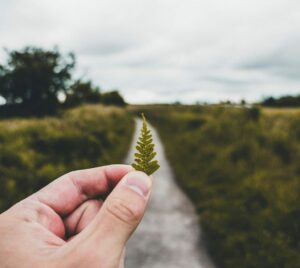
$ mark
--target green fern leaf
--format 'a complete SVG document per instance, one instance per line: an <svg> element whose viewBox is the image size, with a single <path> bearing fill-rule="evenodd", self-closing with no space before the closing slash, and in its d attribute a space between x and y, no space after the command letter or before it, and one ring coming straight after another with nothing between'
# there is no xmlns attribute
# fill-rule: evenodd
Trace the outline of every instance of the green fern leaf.
<svg viewBox="0 0 300 268"><path fill-rule="evenodd" d="M154 150L154 146L152 136L150 131L148 128L146 119L143 113L140 115L142 115L143 123L140 136L137 142L137 146L136 147L137 153L135 153L135 157L134 162L132 165L136 170L145 172L148 176L152 174L160 167L157 160L152 160L156 157L156 152Z"/></svg>

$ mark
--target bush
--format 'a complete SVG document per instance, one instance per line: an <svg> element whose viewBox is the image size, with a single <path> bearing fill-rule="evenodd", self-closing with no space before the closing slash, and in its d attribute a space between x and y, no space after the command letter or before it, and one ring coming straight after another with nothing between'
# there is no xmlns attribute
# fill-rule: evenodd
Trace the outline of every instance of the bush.
<svg viewBox="0 0 300 268"><path fill-rule="evenodd" d="M108 105L125 106L126 106L126 103L123 98L119 93L118 91L110 91L112 92L107 92L102 94L102 100L101 100L103 104Z"/></svg>
<svg viewBox="0 0 300 268"><path fill-rule="evenodd" d="M80 80L78 80L72 85L68 91L68 95L67 93L65 103L63 104L67 107L72 107L80 105L86 103L100 103L101 101L101 96L100 89L97 87L93 86L91 81L84 82Z"/></svg>
<svg viewBox="0 0 300 268"><path fill-rule="evenodd" d="M173 167L177 180L190 197L199 213L202 226L206 235L209 249L214 259L220 267L229 268L235 267L252 268L260 267L269 268L296 268L300 261L300 242L299 211L300 197L299 193L300 185L300 172L299 119L300 111L292 113L265 113L255 108L240 108L212 106L158 106L148 107L147 117L156 126L165 145L167 155Z"/></svg>
<svg viewBox="0 0 300 268"><path fill-rule="evenodd" d="M0 120L0 179L1 183L0 192L0 211L5 210L14 203L37 190L47 184L52 180L69 171L114 163L121 163L128 150L133 129L133 119L126 110L112 107L107 108L97 105L90 105L66 111L61 117L50 117L43 119L28 119Z"/></svg>

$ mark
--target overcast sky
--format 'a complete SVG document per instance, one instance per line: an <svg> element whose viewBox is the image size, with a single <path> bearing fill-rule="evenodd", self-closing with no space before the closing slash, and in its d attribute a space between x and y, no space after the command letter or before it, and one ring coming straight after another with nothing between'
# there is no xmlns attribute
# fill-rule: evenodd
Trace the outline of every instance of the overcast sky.
<svg viewBox="0 0 300 268"><path fill-rule="evenodd" d="M61 1L45 0L0 0L0 48L17 49L30 45L52 48L56 45L64 52L73 51L77 57L77 76L88 78L104 89L118 88L128 101L134 103L179 101L189 103L205 101L212 102L228 99L238 101L243 98L249 101L258 100L268 95L278 96L286 94L300 94L300 0L170 0L65 0ZM4 53L0 52L0 63L4 61Z"/></svg>

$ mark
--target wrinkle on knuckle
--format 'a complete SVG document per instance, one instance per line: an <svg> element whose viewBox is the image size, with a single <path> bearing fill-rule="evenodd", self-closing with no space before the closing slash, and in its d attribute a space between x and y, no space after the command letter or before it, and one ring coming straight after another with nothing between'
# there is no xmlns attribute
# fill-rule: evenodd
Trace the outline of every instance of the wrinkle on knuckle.
<svg viewBox="0 0 300 268"><path fill-rule="evenodd" d="M68 173L67 172L67 176L76 190L76 191L80 197L81 196L82 196L84 200L88 199L88 195L83 191L83 189L78 182L76 175L77 173L76 171L72 171Z"/></svg>
<svg viewBox="0 0 300 268"><path fill-rule="evenodd" d="M54 211L52 211L49 207L35 199L28 199L26 200L20 204L18 214L17 214L19 219L20 219L24 222L41 222L39 223L45 222L45 218L48 218L49 215L54 215Z"/></svg>
<svg viewBox="0 0 300 268"><path fill-rule="evenodd" d="M29 199L20 203L18 209L18 213L16 214L19 219L25 222L32 222L37 220L41 214L42 212L41 204L35 200L31 200Z"/></svg>
<svg viewBox="0 0 300 268"><path fill-rule="evenodd" d="M128 225L132 225L136 224L139 220L141 216L141 211L140 211L133 206L124 201L124 200L116 198L113 198L107 203L106 208L107 211L116 218L122 222Z"/></svg>

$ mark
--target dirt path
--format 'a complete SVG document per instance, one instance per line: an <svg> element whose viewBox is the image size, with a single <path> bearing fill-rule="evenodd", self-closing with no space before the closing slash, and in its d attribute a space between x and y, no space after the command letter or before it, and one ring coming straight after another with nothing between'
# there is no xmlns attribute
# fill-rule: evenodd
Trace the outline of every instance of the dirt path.
<svg viewBox="0 0 300 268"><path fill-rule="evenodd" d="M171 168L165 156L163 147L159 138L155 130L150 126L158 154L158 157L161 168L156 172L154 180L154 186L150 203L148 209L142 222L129 242L127 246L125 268L210 268L214 267L206 253L204 247L199 240L201 236L201 231L198 226L197 219L194 209L191 203L179 188L174 181ZM141 126L141 120L137 120L134 140L127 158L126 162L131 163L134 152L134 148Z"/></svg>

